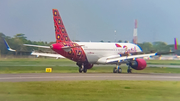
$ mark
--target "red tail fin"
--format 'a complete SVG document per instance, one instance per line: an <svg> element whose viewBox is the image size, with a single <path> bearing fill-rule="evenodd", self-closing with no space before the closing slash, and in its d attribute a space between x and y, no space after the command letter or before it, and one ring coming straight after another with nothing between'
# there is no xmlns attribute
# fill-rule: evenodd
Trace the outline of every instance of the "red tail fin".
<svg viewBox="0 0 180 101"><path fill-rule="evenodd" d="M174 38L174 49L177 50L178 49L177 45L178 47L178 43L176 38Z"/></svg>
<svg viewBox="0 0 180 101"><path fill-rule="evenodd" d="M53 12L54 25L55 29L56 41L56 43L63 42L71 42L71 40L69 38L65 28L63 22L57 9L54 9L52 10Z"/></svg>

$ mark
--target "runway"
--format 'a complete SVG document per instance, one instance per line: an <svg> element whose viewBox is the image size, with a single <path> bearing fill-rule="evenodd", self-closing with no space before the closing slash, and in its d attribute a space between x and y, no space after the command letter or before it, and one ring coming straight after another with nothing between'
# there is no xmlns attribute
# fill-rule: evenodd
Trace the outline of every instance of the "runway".
<svg viewBox="0 0 180 101"><path fill-rule="evenodd" d="M106 73L85 73L87 74L81 73L83 74L75 73L28 73L24 74L0 74L0 82L20 82L37 81L71 81L88 80L148 80L165 81L180 81L180 74L174 74L156 73L147 73L149 74L144 73L140 73L136 74L137 73L128 74L124 73L120 74Z"/></svg>

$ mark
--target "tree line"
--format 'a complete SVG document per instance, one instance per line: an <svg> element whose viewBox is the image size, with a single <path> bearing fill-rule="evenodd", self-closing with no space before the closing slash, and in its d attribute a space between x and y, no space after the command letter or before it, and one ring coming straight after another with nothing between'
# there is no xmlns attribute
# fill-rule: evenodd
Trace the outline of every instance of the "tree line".
<svg viewBox="0 0 180 101"><path fill-rule="evenodd" d="M41 45L48 46L56 42L50 42L38 41L34 41L28 40L26 36L25 35L25 34L20 33L13 36L13 37L8 36L4 35L6 34L0 33L0 52L2 55L13 54L12 52L7 51L6 47L4 43L3 38L7 41L11 48L14 49L18 51L31 51L36 50L51 51L50 49L44 49L33 47L27 47L22 44L26 44ZM168 45L167 43L160 41L156 41L158 42L152 42L154 43L148 42L138 43L138 44L142 49L144 52L148 52L154 50L152 51L162 52L166 52L174 49L174 44L172 44ZM120 40L116 43L121 43L122 41ZM100 42L104 42L102 39ZM180 46L178 46L179 47L180 49ZM126 42L128 42L127 40Z"/></svg>

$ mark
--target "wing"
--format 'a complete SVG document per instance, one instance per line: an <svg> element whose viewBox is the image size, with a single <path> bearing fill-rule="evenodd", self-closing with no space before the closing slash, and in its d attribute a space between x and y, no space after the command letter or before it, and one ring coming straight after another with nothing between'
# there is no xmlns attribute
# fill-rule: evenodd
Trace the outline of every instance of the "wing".
<svg viewBox="0 0 180 101"><path fill-rule="evenodd" d="M173 53L175 52L162 52L150 53L146 53L138 52L140 53L136 52L138 53L127 54L123 54L112 56L100 58L97 63L107 63L118 62L130 59L139 58L148 57L161 55Z"/></svg>
<svg viewBox="0 0 180 101"><path fill-rule="evenodd" d="M7 50L12 51L17 51L15 50L10 48L10 47L6 40L3 38L4 43L7 49Z"/></svg>
<svg viewBox="0 0 180 101"><path fill-rule="evenodd" d="M146 54L134 55L126 56L122 56L115 58L108 58L106 59L106 63L114 62L118 61L116 62L123 60L132 59L136 58L140 58L147 57L154 56L158 53L149 53L151 54Z"/></svg>

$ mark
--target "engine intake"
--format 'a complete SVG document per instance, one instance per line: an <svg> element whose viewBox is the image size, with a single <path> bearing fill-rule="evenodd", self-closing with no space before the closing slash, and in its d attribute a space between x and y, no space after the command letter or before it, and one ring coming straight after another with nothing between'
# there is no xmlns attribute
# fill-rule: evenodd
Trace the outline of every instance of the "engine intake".
<svg viewBox="0 0 180 101"><path fill-rule="evenodd" d="M143 59L138 59L131 61L130 65L133 69L137 70L141 70L145 69L147 65L145 60Z"/></svg>

